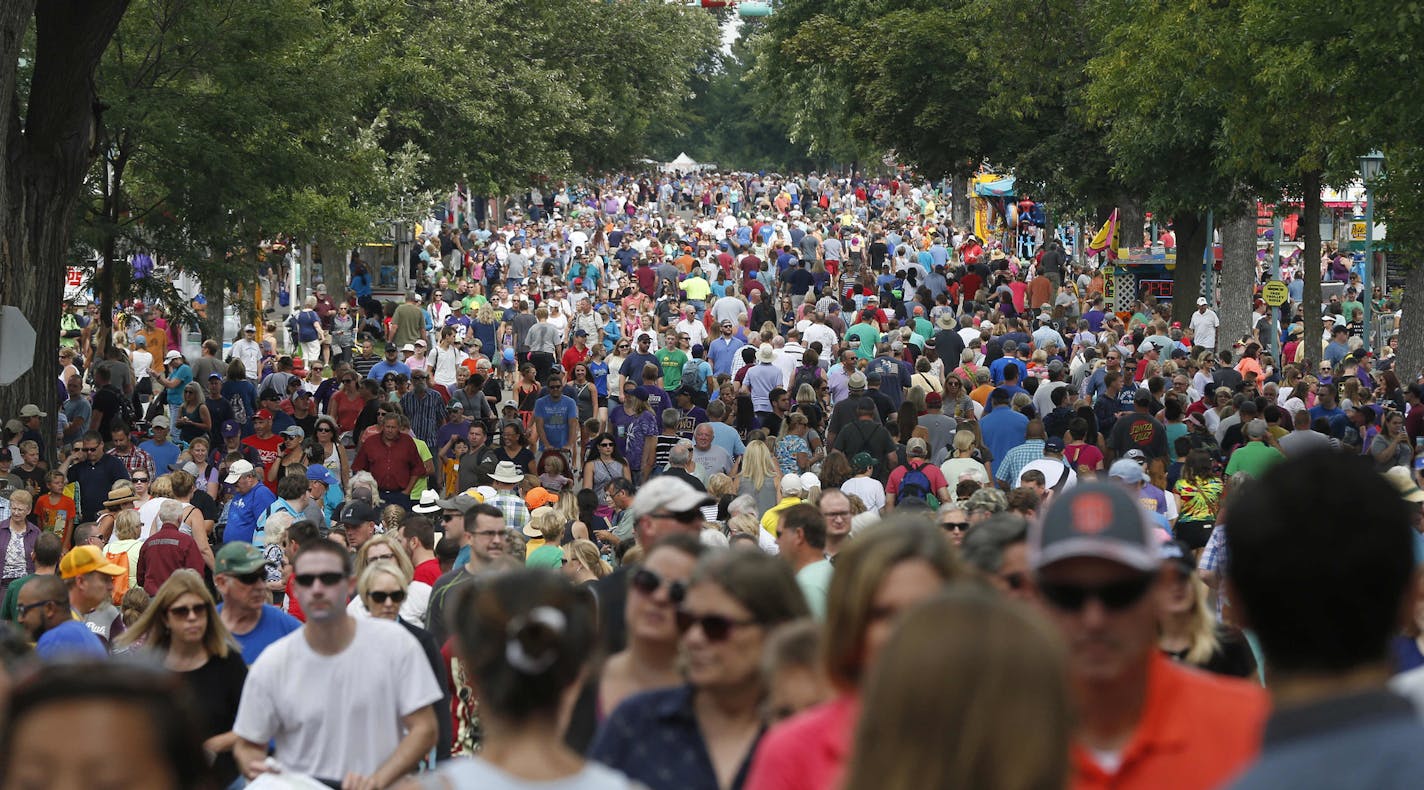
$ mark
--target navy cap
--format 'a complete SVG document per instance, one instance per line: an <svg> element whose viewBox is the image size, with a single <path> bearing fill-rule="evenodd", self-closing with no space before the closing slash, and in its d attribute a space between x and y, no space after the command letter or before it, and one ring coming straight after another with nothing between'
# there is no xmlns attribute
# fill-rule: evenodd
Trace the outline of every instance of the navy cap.
<svg viewBox="0 0 1424 790"><path fill-rule="evenodd" d="M1028 548L1031 566L1036 570L1062 560L1081 557L1106 559L1145 572L1156 570L1162 562L1160 546L1154 535L1154 528L1136 498L1120 485L1090 482L1075 487L1052 498L1043 518L1031 525L1028 536Z"/></svg>

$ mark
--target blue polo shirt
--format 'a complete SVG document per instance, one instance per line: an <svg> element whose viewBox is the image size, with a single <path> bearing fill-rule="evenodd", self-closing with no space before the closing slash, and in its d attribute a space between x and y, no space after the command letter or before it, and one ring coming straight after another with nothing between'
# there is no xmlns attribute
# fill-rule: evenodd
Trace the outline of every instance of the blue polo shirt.
<svg viewBox="0 0 1424 790"><path fill-rule="evenodd" d="M256 626L245 634L232 633L239 646L245 663L250 667L265 649L283 637L302 628L302 623L293 616L270 604L264 604ZM223 607L220 603L217 608L220 613Z"/></svg>

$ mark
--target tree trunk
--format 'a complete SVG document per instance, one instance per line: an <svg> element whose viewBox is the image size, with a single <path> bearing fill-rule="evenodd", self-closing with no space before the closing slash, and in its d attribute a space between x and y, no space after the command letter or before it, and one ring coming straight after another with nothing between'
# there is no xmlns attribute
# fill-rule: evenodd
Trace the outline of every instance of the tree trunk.
<svg viewBox="0 0 1424 790"><path fill-rule="evenodd" d="M94 161L99 105L94 82L95 70L128 4L126 0L48 0L38 3L9 0L0 15L0 101L5 165L0 183L0 225L5 243L0 246L0 303L17 306L37 332L34 366L10 386L0 389L0 414L13 415L26 403L34 403L48 413L42 430L52 436L56 428L59 322L71 229L85 174ZM23 125L14 108L19 106L14 72L30 14L32 7L35 24L34 66Z"/></svg>
<svg viewBox="0 0 1424 790"><path fill-rule="evenodd" d="M1413 383L1414 372L1424 369L1424 265L1414 265L1405 273L1405 285L1401 304L1402 310L1398 334L1397 360L1393 369L1400 372L1401 383Z"/></svg>
<svg viewBox="0 0 1424 790"><path fill-rule="evenodd" d="M317 245L321 262L321 269L328 294L334 302L340 302L344 300L347 286L347 251L343 246L334 240L326 239L320 239Z"/></svg>
<svg viewBox="0 0 1424 790"><path fill-rule="evenodd" d="M219 356L222 356L221 347L224 342L235 342L238 337L228 338L224 337L224 315L226 307L226 277L219 274L203 271L198 274L202 290L207 302L204 325L200 328L205 338L216 339L220 347ZM239 321L239 338L242 323Z"/></svg>
<svg viewBox="0 0 1424 790"><path fill-rule="evenodd" d="M1221 276L1221 302L1219 316L1218 348L1228 348L1251 330L1256 264L1256 220L1254 214L1254 198L1235 206L1235 213L1222 224L1223 260Z"/></svg>
<svg viewBox="0 0 1424 790"><path fill-rule="evenodd" d="M1124 248L1143 247L1143 228L1145 220L1145 211L1141 199L1123 196L1118 199L1117 207L1119 211L1118 238L1118 248Z"/></svg>
<svg viewBox="0 0 1424 790"><path fill-rule="evenodd" d="M1176 232L1176 263L1173 273L1172 321L1181 323L1184 328L1189 325L1191 316L1196 310L1196 300L1201 294L1201 264L1207 246L1205 214L1192 213L1173 216L1173 225Z"/></svg>
<svg viewBox="0 0 1424 790"><path fill-rule="evenodd" d="M1304 174L1302 181L1303 200L1302 221L1304 225L1304 247L1301 253L1301 263L1303 271L1303 291L1302 298L1303 328L1302 341L1305 345L1305 359L1301 371L1308 373L1313 370L1322 353L1319 339L1322 335L1323 324L1319 307L1322 303L1320 261L1322 252L1320 230L1321 200L1321 175L1319 171L1312 171Z"/></svg>
<svg viewBox="0 0 1424 790"><path fill-rule="evenodd" d="M968 175L956 173L951 176L951 186L952 194L950 211L952 224L958 229L962 230L971 226L972 222L972 213L970 205L969 186Z"/></svg>

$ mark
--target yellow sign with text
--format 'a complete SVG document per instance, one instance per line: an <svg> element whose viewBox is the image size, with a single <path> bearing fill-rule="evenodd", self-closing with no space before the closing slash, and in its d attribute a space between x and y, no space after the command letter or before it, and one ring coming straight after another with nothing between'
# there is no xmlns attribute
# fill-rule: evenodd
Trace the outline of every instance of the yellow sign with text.
<svg viewBox="0 0 1424 790"><path fill-rule="evenodd" d="M1366 240L1366 221L1351 221L1350 226L1350 237L1351 241L1362 242Z"/></svg>
<svg viewBox="0 0 1424 790"><path fill-rule="evenodd" d="M1286 304L1289 299L1289 294L1287 286L1284 282L1277 280L1273 280L1266 283L1262 289L1262 298L1265 303L1272 307L1278 307Z"/></svg>

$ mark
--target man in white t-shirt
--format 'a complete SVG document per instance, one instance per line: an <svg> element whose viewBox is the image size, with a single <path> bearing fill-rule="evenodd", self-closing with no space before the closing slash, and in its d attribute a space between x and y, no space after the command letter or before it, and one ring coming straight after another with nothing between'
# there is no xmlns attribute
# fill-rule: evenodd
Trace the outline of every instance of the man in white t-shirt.
<svg viewBox="0 0 1424 790"><path fill-rule="evenodd" d="M1193 333L1193 346L1216 351L1217 331L1220 322L1217 314L1208 308L1208 303L1205 297L1199 297L1196 302L1197 312L1192 315L1189 325Z"/></svg>
<svg viewBox="0 0 1424 790"><path fill-rule="evenodd" d="M269 646L249 669L233 730L238 737L233 756L249 781L267 772L289 771L347 788L384 788L411 772L436 743L437 725L433 704L442 696L435 675L417 639L402 624L371 618L352 618L345 606L354 584L350 557L343 547L331 541L315 541L304 547L294 561L294 592L307 618L306 625ZM267 760L267 742L276 744L273 759Z"/></svg>

